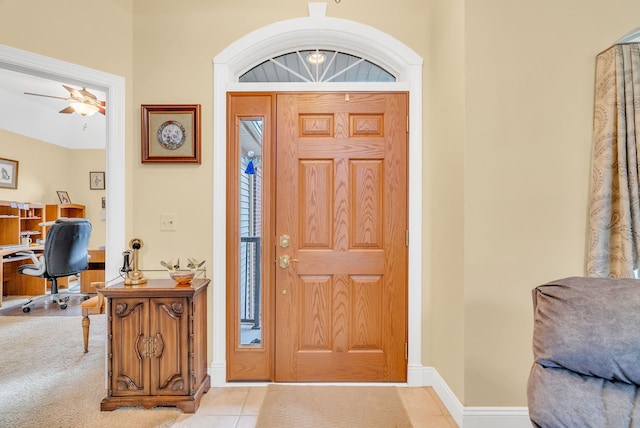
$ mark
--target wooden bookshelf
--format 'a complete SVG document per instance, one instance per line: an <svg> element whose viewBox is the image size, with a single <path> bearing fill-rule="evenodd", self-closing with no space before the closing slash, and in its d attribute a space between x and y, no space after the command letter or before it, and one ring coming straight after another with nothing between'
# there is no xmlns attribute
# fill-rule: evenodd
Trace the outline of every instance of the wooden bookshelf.
<svg viewBox="0 0 640 428"><path fill-rule="evenodd" d="M45 210L45 218L47 222L55 221L60 218L85 218L85 206L80 204L47 204ZM45 237L46 237L46 233L49 227L45 227L44 230Z"/></svg>
<svg viewBox="0 0 640 428"><path fill-rule="evenodd" d="M40 225L44 220L45 213L43 204L8 201L0 201L0 248L4 247L9 248L22 245L21 238L27 237L32 239L32 245L36 245L36 241L43 238L44 228Z"/></svg>
<svg viewBox="0 0 640 428"><path fill-rule="evenodd" d="M78 204L46 204L46 212L45 216L47 221L53 221L59 218L85 218L85 206Z"/></svg>

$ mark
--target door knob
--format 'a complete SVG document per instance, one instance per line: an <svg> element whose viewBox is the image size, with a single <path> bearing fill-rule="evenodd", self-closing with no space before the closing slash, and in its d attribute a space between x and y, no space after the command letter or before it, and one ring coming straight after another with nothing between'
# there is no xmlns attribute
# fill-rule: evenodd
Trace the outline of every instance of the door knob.
<svg viewBox="0 0 640 428"><path fill-rule="evenodd" d="M295 259L291 259L289 255L284 255L279 257L279 266L284 269L288 268L290 264L290 262L296 262L299 260Z"/></svg>

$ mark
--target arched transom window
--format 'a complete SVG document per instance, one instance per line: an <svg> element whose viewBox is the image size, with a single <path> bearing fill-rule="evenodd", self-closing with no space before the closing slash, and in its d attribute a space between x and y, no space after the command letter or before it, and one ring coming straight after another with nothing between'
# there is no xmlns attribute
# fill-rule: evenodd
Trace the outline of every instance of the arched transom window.
<svg viewBox="0 0 640 428"><path fill-rule="evenodd" d="M273 57L250 69L239 78L239 82L395 82L397 78L381 67L361 57L339 51L322 49L309 50L300 50Z"/></svg>

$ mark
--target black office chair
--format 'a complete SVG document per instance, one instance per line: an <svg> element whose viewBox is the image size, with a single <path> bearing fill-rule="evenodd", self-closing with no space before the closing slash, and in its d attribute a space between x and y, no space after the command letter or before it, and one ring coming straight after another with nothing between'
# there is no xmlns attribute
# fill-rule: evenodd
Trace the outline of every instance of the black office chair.
<svg viewBox="0 0 640 428"><path fill-rule="evenodd" d="M56 220L51 226L47 233L44 248L44 252L39 258L31 251L25 253L31 256L34 264L19 265L18 269L21 274L46 278L51 284L50 294L35 296L22 306L23 312L27 313L36 302L50 297L54 303L58 303L61 309L66 309L69 296L61 297L58 288L57 278L78 274L88 268L88 244L92 226L89 220L82 218L66 218Z"/></svg>

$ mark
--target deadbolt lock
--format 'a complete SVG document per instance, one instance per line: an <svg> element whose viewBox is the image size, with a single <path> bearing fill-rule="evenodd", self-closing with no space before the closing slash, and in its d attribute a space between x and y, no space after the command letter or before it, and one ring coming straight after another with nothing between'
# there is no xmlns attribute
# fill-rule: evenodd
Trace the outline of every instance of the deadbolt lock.
<svg viewBox="0 0 640 428"><path fill-rule="evenodd" d="M289 236L285 234L280 236L280 240L279 244L281 248L285 248L289 247L290 243L290 238Z"/></svg>

